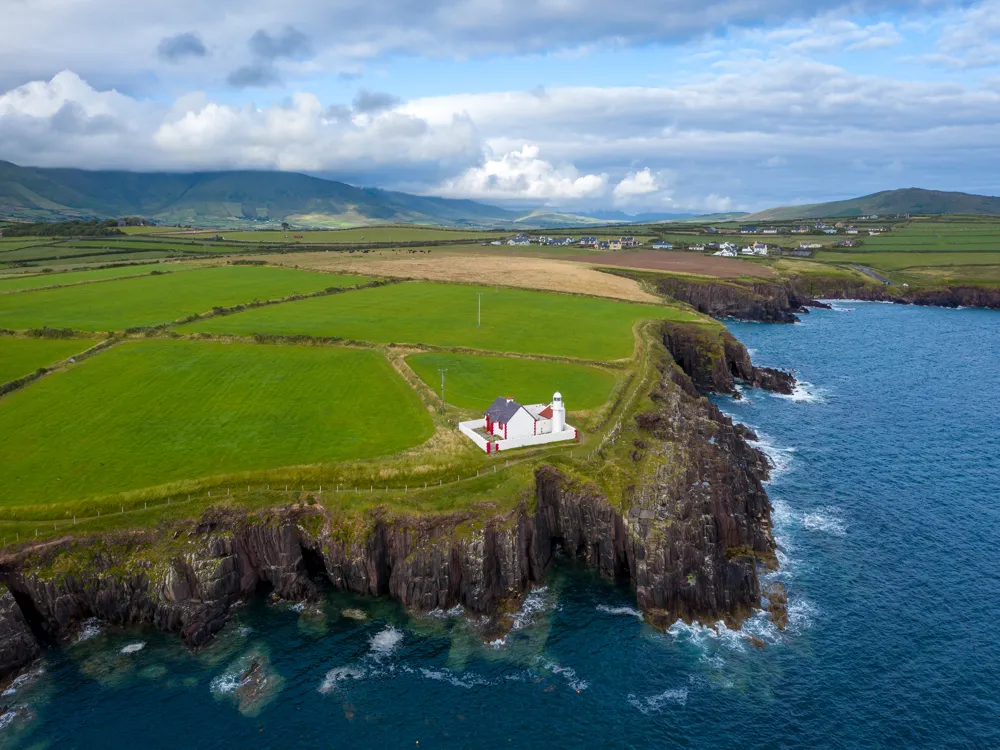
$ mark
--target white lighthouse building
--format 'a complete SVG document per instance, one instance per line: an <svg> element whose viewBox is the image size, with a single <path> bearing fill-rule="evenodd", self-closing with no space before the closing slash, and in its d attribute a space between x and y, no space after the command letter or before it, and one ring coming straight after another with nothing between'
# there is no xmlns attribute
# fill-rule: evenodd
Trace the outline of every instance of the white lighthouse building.
<svg viewBox="0 0 1000 750"><path fill-rule="evenodd" d="M565 431L566 421L565 407L563 403L561 394L557 391L553 396L551 407L552 413L552 421L551 432L556 433Z"/></svg>
<svg viewBox="0 0 1000 750"><path fill-rule="evenodd" d="M562 395L556 391L550 404L540 404L522 405L510 397L498 397L485 412L482 420L470 420L459 424L459 429L488 453L506 449L575 439L579 436L577 430L566 423L566 413Z"/></svg>

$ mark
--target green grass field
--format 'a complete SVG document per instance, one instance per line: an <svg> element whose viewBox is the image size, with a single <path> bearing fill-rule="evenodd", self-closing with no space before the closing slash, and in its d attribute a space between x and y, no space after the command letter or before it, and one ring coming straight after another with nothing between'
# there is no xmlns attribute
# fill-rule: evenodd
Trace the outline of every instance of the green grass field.
<svg viewBox="0 0 1000 750"><path fill-rule="evenodd" d="M81 259L101 256L102 262L127 258L150 257L165 257L183 255L182 251L166 244L157 248L133 248L125 246L110 246L105 249L107 243L91 245L80 243L60 243L55 244L35 245L5 252L0 252L0 260L7 262L51 262L70 259L85 262Z"/></svg>
<svg viewBox="0 0 1000 750"><path fill-rule="evenodd" d="M182 326L177 330L246 335L258 333L330 336L381 343L407 343L606 360L630 357L634 346L632 328L637 321L653 318L694 319L689 313L664 306L631 304L595 298L519 290L432 283L408 282L253 310ZM482 293L482 327L477 327L477 294Z"/></svg>
<svg viewBox="0 0 1000 750"><path fill-rule="evenodd" d="M188 479L296 465L331 462L393 454L429 439L434 427L418 396L377 352L329 347L270 346L173 341L150 341L126 343L5 397L0 404L0 504L52 502L107 494Z"/></svg>
<svg viewBox="0 0 1000 750"><path fill-rule="evenodd" d="M93 331L121 330L130 327L168 323L188 315L207 312L215 306L230 306L253 301L281 298L297 293L308 293L331 287L345 287L365 283L368 279L357 276L344 276L271 267L225 266L157 276L149 276L16 294L0 295L0 327L23 329L46 326Z"/></svg>
<svg viewBox="0 0 1000 750"><path fill-rule="evenodd" d="M94 340L72 339L19 339L0 336L0 383L5 383L32 373L39 368L47 366L77 354L93 346Z"/></svg>
<svg viewBox="0 0 1000 750"><path fill-rule="evenodd" d="M0 276L0 293L61 285L65 285L143 275L156 271L162 273L190 270L195 267L179 264L147 264L139 265L60 273L33 274L29 275L23 274L8 277Z"/></svg>
<svg viewBox="0 0 1000 750"><path fill-rule="evenodd" d="M833 263L853 263L875 267L886 270L897 270L920 267L953 266L1000 265L1000 252L962 252L958 251L944 252L918 252L898 250L894 251L870 252L817 252L815 259L822 262Z"/></svg>
<svg viewBox="0 0 1000 750"><path fill-rule="evenodd" d="M361 228L310 231L294 230L267 230L257 231L219 230L218 233L227 240L262 243L354 243L377 242L404 242L450 240L489 240L504 235L496 232L473 231L431 227L403 226L374 226Z"/></svg>
<svg viewBox="0 0 1000 750"><path fill-rule="evenodd" d="M548 403L555 391L560 391L569 411L586 411L602 405L608 398L615 383L614 374L595 367L567 363L515 358L439 353L422 353L407 357L406 362L423 381L436 392L440 392L440 369L447 369L445 394L447 403L468 409L485 410L497 396L509 396L523 403Z"/></svg>

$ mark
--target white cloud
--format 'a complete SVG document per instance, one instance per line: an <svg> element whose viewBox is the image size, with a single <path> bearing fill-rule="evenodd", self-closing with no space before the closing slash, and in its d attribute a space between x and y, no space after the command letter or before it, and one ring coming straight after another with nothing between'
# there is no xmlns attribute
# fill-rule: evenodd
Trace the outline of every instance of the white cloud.
<svg viewBox="0 0 1000 750"><path fill-rule="evenodd" d="M986 0L979 4L961 11L945 25L938 42L939 52L925 57L927 61L940 63L956 68L968 68L987 67L1000 65L1000 0Z"/></svg>
<svg viewBox="0 0 1000 750"><path fill-rule="evenodd" d="M0 50L0 87L13 86L69 67L94 82L126 81L143 88L177 74L200 88L222 82L232 73L236 84L263 84L283 77L307 57L330 75L394 54L456 60L497 55L547 53L577 54L608 47L682 43L727 32L735 28L772 28L783 23L801 23L849 9L862 13L885 8L885 0L757 0L671 0L668 4L639 0L611 3L601 0L437 0L385 0L375 3L358 0L286 0L280 4L263 0L174 0L169 3L137 3L132 0L16 0L3 4L4 27L17 32L5 35ZM926 8L927 0L893 0L891 9ZM106 43L110 29L114 30L114 43ZM181 48L170 40L185 39Z"/></svg>
<svg viewBox="0 0 1000 750"><path fill-rule="evenodd" d="M637 172L631 172L616 185L613 191L613 197L624 200L660 191L663 187L656 176L647 167Z"/></svg>
<svg viewBox="0 0 1000 750"><path fill-rule="evenodd" d="M527 200L555 203L584 200L603 196L607 190L607 176L603 174L580 174L574 166L567 164L558 167L539 157L540 150L536 145L525 144L520 150L507 152L497 159L488 159L481 166L473 167L456 177L445 181L434 193L454 197L467 197L494 200Z"/></svg>
<svg viewBox="0 0 1000 750"><path fill-rule="evenodd" d="M0 95L0 158L38 165L142 169L204 169L237 167L307 171L366 170L381 168L409 169L415 166L463 168L478 161L483 147L472 121L460 114L434 126L412 115L392 110L362 114L342 107L345 116L329 119L329 111L313 93L294 92L287 102L261 107L251 104L233 105L212 101L203 94L188 94L170 106L141 102L114 91L97 91L72 72L62 72L49 81L34 81Z"/></svg>

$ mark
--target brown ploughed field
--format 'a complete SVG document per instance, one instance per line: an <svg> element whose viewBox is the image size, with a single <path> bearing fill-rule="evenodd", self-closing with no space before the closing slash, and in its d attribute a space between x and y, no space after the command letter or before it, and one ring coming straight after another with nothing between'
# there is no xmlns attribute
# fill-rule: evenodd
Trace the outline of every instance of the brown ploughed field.
<svg viewBox="0 0 1000 750"><path fill-rule="evenodd" d="M565 258L565 260L599 266L610 266L694 274L728 278L734 278L744 276L754 276L766 278L775 277L775 272L769 267L733 258L707 256L696 253L654 250L630 252L610 253L604 256L591 255Z"/></svg>

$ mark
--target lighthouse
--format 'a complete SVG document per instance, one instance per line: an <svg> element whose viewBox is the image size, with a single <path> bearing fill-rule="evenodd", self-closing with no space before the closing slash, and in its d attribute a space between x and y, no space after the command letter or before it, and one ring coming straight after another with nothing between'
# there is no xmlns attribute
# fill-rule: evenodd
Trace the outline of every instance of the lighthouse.
<svg viewBox="0 0 1000 750"><path fill-rule="evenodd" d="M551 406L552 410L552 432L556 433L566 430L566 413L561 394L557 392L554 393Z"/></svg>

